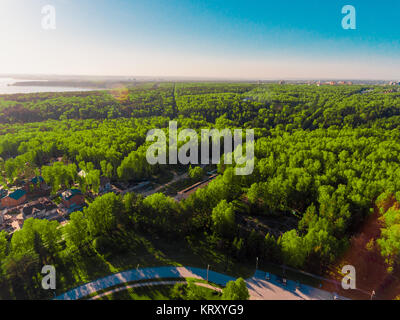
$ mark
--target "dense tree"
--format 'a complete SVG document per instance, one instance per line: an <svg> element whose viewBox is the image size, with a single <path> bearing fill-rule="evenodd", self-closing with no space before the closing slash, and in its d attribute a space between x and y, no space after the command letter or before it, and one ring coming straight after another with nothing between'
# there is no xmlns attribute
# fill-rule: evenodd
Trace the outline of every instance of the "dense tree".
<svg viewBox="0 0 400 320"><path fill-rule="evenodd" d="M168 197L161 193L156 193L150 196L149 196L143 200L144 209L143 213L145 214L144 221L147 226L152 226L158 231L164 232L168 235L173 236L174 232L179 233L185 226L184 220L178 204L172 198Z"/></svg>
<svg viewBox="0 0 400 320"><path fill-rule="evenodd" d="M41 289L41 280L38 276L41 270L39 260L36 254L32 253L13 253L6 258L3 262L3 271L7 280L11 285L14 298L23 300L26 299L36 299L43 298L44 290Z"/></svg>
<svg viewBox="0 0 400 320"><path fill-rule="evenodd" d="M306 255L306 251L303 243L303 239L297 234L296 230L291 230L291 231L284 233L281 240L282 253L283 257L285 263L297 267L303 267L305 261Z"/></svg>
<svg viewBox="0 0 400 320"><path fill-rule="evenodd" d="M59 223L55 221L42 220L30 218L25 221L22 229L14 233L11 240L11 254L28 254L34 253L38 254L40 260L46 263L52 258L54 262L54 258L60 250L61 231L59 229Z"/></svg>
<svg viewBox="0 0 400 320"><path fill-rule="evenodd" d="M88 231L88 220L80 210L71 214L69 223L64 227L65 236L67 248L73 251L80 250L84 248L89 236Z"/></svg>
<svg viewBox="0 0 400 320"><path fill-rule="evenodd" d="M222 300L248 300L250 296L248 290L246 283L242 278L239 278L235 281L229 281L224 289L223 288Z"/></svg>
<svg viewBox="0 0 400 320"><path fill-rule="evenodd" d="M400 93L397 87L356 85L350 86L320 86L230 83L152 83L148 82L124 89L83 93L48 93L24 95L5 95L0 98L0 174L3 188L12 188L35 175L41 174L54 193L78 183L84 192L98 193L101 177L110 178L113 183L124 182L131 184L143 180L153 180L169 171L178 169L176 165L149 165L145 155L149 146L145 136L150 129L160 128L168 135L168 124L171 119L178 121L178 129L191 128L199 133L201 129L246 128L255 130L255 163L253 175L236 176L234 165L218 165L219 176L179 203L161 193L146 197L128 192L123 198L110 193L96 198L85 211L72 214L66 227L60 228L57 223L26 221L22 230L15 232L8 244L4 235L0 234L0 261L5 261L3 268L16 270L16 263L26 261L33 267L36 258L40 263L63 258L66 265L79 256L71 256L87 247L106 253L111 237L119 248L131 236L141 232L169 239L184 239L207 235L209 243L220 249L242 262L259 257L264 261L283 263L321 273L339 257L372 209L375 200L386 200L385 205L380 205L383 227L380 237L376 242L391 269L395 267L400 252L398 207L393 199L400 198ZM201 180L200 166L189 168L189 177ZM274 226L274 219L290 221ZM260 219L265 225L247 223ZM9 281L19 281L17 276ZM82 169L85 174L77 175Z"/></svg>
<svg viewBox="0 0 400 320"><path fill-rule="evenodd" d="M192 166L190 166L189 169L188 174L190 178L196 181L201 180L204 174L204 172L202 168L197 166L192 168Z"/></svg>
<svg viewBox="0 0 400 320"><path fill-rule="evenodd" d="M87 225L89 233L92 237L101 236L111 236L111 234L117 227L118 222L122 218L121 216L123 212L123 206L121 198L113 193L109 193L101 197L96 198L90 205L90 206L84 209L84 214L87 219Z"/></svg>
<svg viewBox="0 0 400 320"><path fill-rule="evenodd" d="M379 207L382 215L381 219L383 220L384 227L381 231L381 235L377 242L380 249L382 255L385 259L389 267L389 271L393 271L393 268L399 264L400 252L400 214L399 205L397 201L397 197L395 197L390 193L383 193L376 201L377 206ZM393 205L390 207L391 203Z"/></svg>
<svg viewBox="0 0 400 320"><path fill-rule="evenodd" d="M1 231L0 234L0 261L3 261L6 257L8 253L8 239L7 234L5 231Z"/></svg>
<svg viewBox="0 0 400 320"><path fill-rule="evenodd" d="M228 203L226 200L222 200L212 211L212 217L213 229L215 233L221 236L226 238L230 238L234 235L235 231L235 214L233 205Z"/></svg>

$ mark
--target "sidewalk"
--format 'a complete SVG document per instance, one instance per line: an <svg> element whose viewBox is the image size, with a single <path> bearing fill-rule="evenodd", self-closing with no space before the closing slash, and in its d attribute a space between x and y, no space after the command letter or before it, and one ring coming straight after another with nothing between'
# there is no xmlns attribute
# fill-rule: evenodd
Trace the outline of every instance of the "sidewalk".
<svg viewBox="0 0 400 320"><path fill-rule="evenodd" d="M164 279L168 278L173 279L194 278L203 280L207 278L207 270L198 268L186 267L158 267L154 268L134 269L110 275L105 277L83 285L73 289L55 298L57 300L75 300L83 298L89 295L108 288L130 282L155 279ZM305 285L301 285L299 289L296 289L296 282L288 280L286 286L281 283L276 275L270 275L270 281L265 278L266 273L262 271L257 271L253 277L246 280L247 286L249 290L251 300L333 300L332 293ZM230 281L236 280L236 278L215 272L210 270L208 274L209 282L224 286ZM338 299L345 299L342 296Z"/></svg>
<svg viewBox="0 0 400 320"><path fill-rule="evenodd" d="M285 286L282 282L280 278L275 275L270 274L269 280L266 280L266 272L258 270L252 278L246 280L246 281L250 296L250 300L334 300L334 295L330 292L319 289L306 285L300 284L299 288L297 288L297 282L288 279ZM348 299L337 295L338 300L350 300Z"/></svg>

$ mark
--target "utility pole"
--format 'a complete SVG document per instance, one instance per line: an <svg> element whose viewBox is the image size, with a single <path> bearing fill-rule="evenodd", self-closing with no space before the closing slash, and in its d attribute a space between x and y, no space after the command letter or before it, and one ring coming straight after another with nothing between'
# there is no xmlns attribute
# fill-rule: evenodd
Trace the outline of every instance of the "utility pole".
<svg viewBox="0 0 400 320"><path fill-rule="evenodd" d="M256 272L258 269L258 257L256 257Z"/></svg>

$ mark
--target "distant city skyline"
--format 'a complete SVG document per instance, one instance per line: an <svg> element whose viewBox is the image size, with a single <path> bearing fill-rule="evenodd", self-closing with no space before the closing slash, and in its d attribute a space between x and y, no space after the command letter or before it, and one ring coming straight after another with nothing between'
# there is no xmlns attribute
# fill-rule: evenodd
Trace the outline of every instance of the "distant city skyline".
<svg viewBox="0 0 400 320"><path fill-rule="evenodd" d="M400 13L400 2L395 0L374 1L360 0L322 2L317 0L297 1L292 3L272 1L208 1L178 0L162 1L158 0L138 1L117 0L113 1L97 0L2 0L0 7L0 38L2 42L0 53L0 74L35 74L152 77L173 77L205 79L300 80L336 79L341 80L400 80L400 42L398 21ZM343 5L353 5L356 10L357 25L355 30L344 30L340 22L344 16L341 11ZM41 10L46 5L52 5L56 10L56 30L44 30L41 24L43 17Z"/></svg>
<svg viewBox="0 0 400 320"><path fill-rule="evenodd" d="M33 81L69 81L83 81L87 80L92 81L134 81L209 81L233 82L235 81L242 82L275 82L282 81L290 83L312 82L316 83L319 82L323 83L333 81L338 83L342 81L349 83L353 81L358 82L370 82L383 83L395 81L396 82L400 82L400 77L396 78L383 78L379 79L369 78L323 78L306 78L302 77L296 78L282 78L278 77L274 78L241 77L211 77L189 76L163 76L151 75L147 76L133 75L107 75L73 74L45 74L41 73L23 74L24 73L4 74L0 74L0 82L5 79L13 79L18 82Z"/></svg>

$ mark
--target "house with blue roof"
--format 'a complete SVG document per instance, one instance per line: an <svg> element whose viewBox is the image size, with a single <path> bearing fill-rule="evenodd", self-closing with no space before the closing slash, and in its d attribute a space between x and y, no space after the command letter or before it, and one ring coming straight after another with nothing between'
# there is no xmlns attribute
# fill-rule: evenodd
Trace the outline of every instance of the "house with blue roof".
<svg viewBox="0 0 400 320"><path fill-rule="evenodd" d="M34 191L43 190L45 186L45 182L43 178L44 177L38 176L33 177L33 178L26 182L24 187L25 191L29 193Z"/></svg>
<svg viewBox="0 0 400 320"><path fill-rule="evenodd" d="M25 202L27 198L27 192L23 189L17 189L1 199L1 206L7 208L9 208L17 206Z"/></svg>
<svg viewBox="0 0 400 320"><path fill-rule="evenodd" d="M82 190L76 189L69 189L61 194L61 199L64 206L69 209L73 206L76 208L77 207L81 207L85 205L85 200L84 196L81 191Z"/></svg>
<svg viewBox="0 0 400 320"><path fill-rule="evenodd" d="M8 194L8 190L4 189L0 189L0 199L1 199L7 196Z"/></svg>

